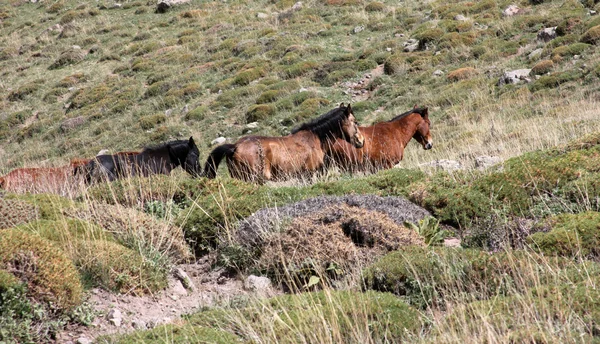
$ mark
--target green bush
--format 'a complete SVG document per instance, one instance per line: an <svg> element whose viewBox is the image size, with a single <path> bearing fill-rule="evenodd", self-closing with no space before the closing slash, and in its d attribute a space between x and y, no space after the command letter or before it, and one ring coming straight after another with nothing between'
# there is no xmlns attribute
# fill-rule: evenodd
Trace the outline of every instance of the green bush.
<svg viewBox="0 0 600 344"><path fill-rule="evenodd" d="M584 43L596 45L600 42L600 25L598 25L591 28L584 33L581 37L580 41Z"/></svg>
<svg viewBox="0 0 600 344"><path fill-rule="evenodd" d="M535 250L548 255L555 255L573 258L579 256L587 258L600 258L600 213L596 212L585 212L577 214L561 214L549 220L552 229L547 232L541 232L535 233L527 238L528 244Z"/></svg>
<svg viewBox="0 0 600 344"><path fill-rule="evenodd" d="M185 118L186 120L197 121L201 121L206 118L207 114L209 114L210 110L207 106L202 105L197 107L185 114Z"/></svg>
<svg viewBox="0 0 600 344"><path fill-rule="evenodd" d="M384 73L388 75L393 75L401 73L406 70L406 64L404 56L401 54L393 54L386 59L384 65Z"/></svg>
<svg viewBox="0 0 600 344"><path fill-rule="evenodd" d="M246 123L248 123L265 120L271 117L276 113L276 109L274 106L266 104L261 104L257 105L253 105L249 107L245 115Z"/></svg>
<svg viewBox="0 0 600 344"><path fill-rule="evenodd" d="M145 130L148 130L153 128L160 124L164 123L167 119L166 115L162 113L140 117L139 122L141 128Z"/></svg>
<svg viewBox="0 0 600 344"><path fill-rule="evenodd" d="M69 310L78 305L81 301L83 288L80 281L80 277L74 265L57 246L37 235L13 229L0 231L0 269L7 270L27 284L29 297L43 301L60 311Z"/></svg>

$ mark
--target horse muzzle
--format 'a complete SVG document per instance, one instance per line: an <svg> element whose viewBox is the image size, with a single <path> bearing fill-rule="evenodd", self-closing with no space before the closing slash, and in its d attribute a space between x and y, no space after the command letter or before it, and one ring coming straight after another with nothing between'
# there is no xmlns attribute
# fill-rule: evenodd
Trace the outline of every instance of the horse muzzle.
<svg viewBox="0 0 600 344"><path fill-rule="evenodd" d="M357 148L362 148L364 145L364 141L365 141L364 137L359 137L361 138L356 138L353 143L354 147Z"/></svg>
<svg viewBox="0 0 600 344"><path fill-rule="evenodd" d="M432 142L428 142L423 146L425 150L428 150L432 149L433 146Z"/></svg>

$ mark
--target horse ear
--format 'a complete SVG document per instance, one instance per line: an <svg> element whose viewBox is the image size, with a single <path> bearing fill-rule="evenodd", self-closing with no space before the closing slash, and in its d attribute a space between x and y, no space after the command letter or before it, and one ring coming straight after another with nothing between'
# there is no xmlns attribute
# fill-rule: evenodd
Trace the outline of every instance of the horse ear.
<svg viewBox="0 0 600 344"><path fill-rule="evenodd" d="M344 103L342 102L339 107L341 108L344 107Z"/></svg>
<svg viewBox="0 0 600 344"><path fill-rule="evenodd" d="M417 109L417 104L415 104L413 108L413 109Z"/></svg>
<svg viewBox="0 0 600 344"><path fill-rule="evenodd" d="M428 119L428 108L426 107L424 108L423 108L422 112L422 116L424 119Z"/></svg>
<svg viewBox="0 0 600 344"><path fill-rule="evenodd" d="M346 108L346 111L349 115L352 111L351 106L349 102Z"/></svg>
<svg viewBox="0 0 600 344"><path fill-rule="evenodd" d="M192 135L189 139L188 144L189 147L194 147L195 145L195 143L193 138Z"/></svg>

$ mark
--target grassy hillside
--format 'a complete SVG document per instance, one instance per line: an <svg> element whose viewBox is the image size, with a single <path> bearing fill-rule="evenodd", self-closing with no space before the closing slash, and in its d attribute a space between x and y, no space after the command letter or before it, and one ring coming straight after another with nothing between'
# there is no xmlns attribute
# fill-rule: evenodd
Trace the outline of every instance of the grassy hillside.
<svg viewBox="0 0 600 344"><path fill-rule="evenodd" d="M79 189L65 196L2 193L0 201L0 341L47 342L68 324L89 325L94 314L84 300L92 287L134 295L152 294L166 287L170 268L210 253L215 265L241 278L251 273L270 276L277 288L299 292L270 299L245 299L198 312L176 323L122 337L103 337L100 342L399 342L469 342L474 334L491 342L597 342L599 322L597 298L600 219L600 117L598 111L600 72L600 19L596 1L448 1L372 2L357 0L289 1L195 1L155 14L155 1L93 2L68 0L32 2L10 0L0 3L0 173L19 167L60 165L75 157L91 157L101 149L127 151L172 139L194 136L204 158L217 135L233 140L246 134L285 135L296 125L343 102L351 102L362 125L385 120L416 105L429 107L435 148L425 152L415 143L408 148L401 167L366 176L329 173L308 182L256 185L228 178L224 167L216 180L194 179L180 171L170 176L126 179ZM264 208L286 205L317 196L353 194L405 197L435 216L412 224L398 224L383 215L351 208L326 208L303 218L278 217L269 243L255 246L240 241L238 221ZM487 170L427 171L419 164L437 159L454 159L471 168L479 155L498 155L505 163ZM503 72L531 67L528 83L497 85ZM349 223L372 237L356 245L338 230ZM556 26L557 37L546 42L537 39L540 29ZM439 247L446 235L460 237L462 248ZM309 242L293 260L286 256L298 242ZM501 14L512 3L522 8L513 17ZM419 40L415 51L404 52L405 42ZM335 240L314 240L330 233ZM338 258L352 256L352 265ZM393 242L397 237L414 246Z"/></svg>
<svg viewBox="0 0 600 344"><path fill-rule="evenodd" d="M252 132L276 136L288 133L293 126L342 102L356 103L353 107L364 125L389 118L415 105L431 107L435 150L426 153L414 146L407 150L406 167L438 158L459 159L468 166L474 157L483 154L508 157L536 149L548 147L600 128L595 109L599 64L595 35L600 21L589 13L594 1L519 1L520 14L506 18L501 13L512 1L454 2L439 1L419 2L309 1L296 10L292 1L194 1L161 14L155 13L155 1L126 1L118 5L110 1L87 2L63 0L34 3L14 0L3 2L0 8L1 128L0 172L17 166L59 164L72 157L92 156L101 149L129 150L172 138L195 136L206 154L209 142L219 135L234 139L250 131L244 125L258 120L259 126ZM496 86L498 80L504 71L537 66L531 84ZM556 25L559 37L547 43L536 40L538 30ZM403 44L410 39L420 39L422 51L403 52ZM385 65L385 74L367 79L363 78L379 65ZM358 82L358 98L348 91L348 82ZM535 49L542 49L539 54L529 57ZM466 20L454 19L460 13ZM439 69L444 75L433 75Z"/></svg>

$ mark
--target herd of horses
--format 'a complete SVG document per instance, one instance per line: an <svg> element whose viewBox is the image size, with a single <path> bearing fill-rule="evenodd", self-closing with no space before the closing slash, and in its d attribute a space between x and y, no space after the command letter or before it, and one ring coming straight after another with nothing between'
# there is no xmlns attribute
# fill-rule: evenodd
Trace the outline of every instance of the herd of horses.
<svg viewBox="0 0 600 344"><path fill-rule="evenodd" d="M69 165L50 168L20 168L0 177L0 188L11 191L42 191L71 184L72 178L78 178L87 184L133 176L147 176L155 174L170 174L172 170L180 166L193 177L215 178L219 164L225 158L231 177L251 182L261 183L309 175L328 168L334 164L344 170L373 172L380 169L391 168L402 160L406 146L413 137L426 150L433 148L427 108L414 108L387 121L364 127L358 125L350 104L342 105L296 128L289 135L281 137L246 136L231 144L227 143L216 147L209 155L202 170L200 163L200 154L193 138L171 141L158 146L148 147L139 152L121 152L111 155L99 155L91 159L72 159Z"/></svg>

